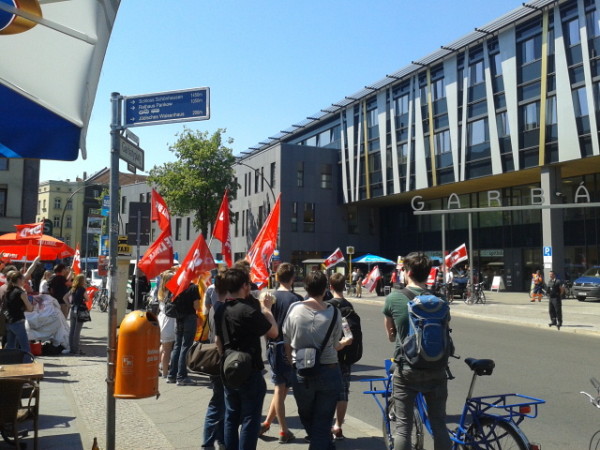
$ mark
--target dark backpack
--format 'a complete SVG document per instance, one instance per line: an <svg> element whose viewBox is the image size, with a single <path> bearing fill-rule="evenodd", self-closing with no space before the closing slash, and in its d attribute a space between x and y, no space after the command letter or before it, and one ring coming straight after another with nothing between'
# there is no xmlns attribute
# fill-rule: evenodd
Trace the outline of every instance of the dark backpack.
<svg viewBox="0 0 600 450"><path fill-rule="evenodd" d="M421 369L441 369L447 366L449 356L454 353L454 346L450 334L452 330L449 326L450 318L450 309L448 303L442 299L428 292L418 295L408 289L400 291L409 298L408 307L409 332L402 342L403 352L403 358L412 368Z"/></svg>
<svg viewBox="0 0 600 450"><path fill-rule="evenodd" d="M172 295L169 293L167 297L164 301L164 313L167 317L176 318L178 317L177 302L178 298L175 298L174 302L173 300L172 302Z"/></svg>
<svg viewBox="0 0 600 450"><path fill-rule="evenodd" d="M348 345L338 352L338 358L339 362L348 365L354 364L362 358L363 350L363 339L360 316L356 312L353 307L348 305L344 306L339 306L343 303L339 299L334 298L326 302L336 306L341 314L347 321L353 336L352 344Z"/></svg>

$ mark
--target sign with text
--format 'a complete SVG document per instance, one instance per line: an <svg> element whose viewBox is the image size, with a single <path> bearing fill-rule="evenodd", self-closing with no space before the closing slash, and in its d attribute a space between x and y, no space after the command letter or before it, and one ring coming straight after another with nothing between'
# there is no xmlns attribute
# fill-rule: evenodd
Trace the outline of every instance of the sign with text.
<svg viewBox="0 0 600 450"><path fill-rule="evenodd" d="M123 136L119 136L119 157L125 161L130 165L140 170L140 171L144 171L144 151L137 145L127 139Z"/></svg>
<svg viewBox="0 0 600 450"><path fill-rule="evenodd" d="M130 127L202 120L208 120L210 116L210 92L208 87L183 90L124 97L125 127Z"/></svg>

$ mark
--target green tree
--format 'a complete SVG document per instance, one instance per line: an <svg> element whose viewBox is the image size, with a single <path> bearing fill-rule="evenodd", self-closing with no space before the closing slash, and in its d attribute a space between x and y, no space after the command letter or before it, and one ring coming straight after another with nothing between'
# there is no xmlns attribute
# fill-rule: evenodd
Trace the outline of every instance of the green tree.
<svg viewBox="0 0 600 450"><path fill-rule="evenodd" d="M219 129L211 135L206 131L194 131L184 127L183 131L177 134L178 141L168 149L176 155L176 162L168 162L158 166L154 166L150 171L148 181L155 186L166 202L171 214L183 216L192 213L194 226L206 236L208 229L208 224L213 222L218 212L224 192L228 189L230 198L235 198L238 186L235 180L233 166L235 162L232 149L226 146L233 144L233 139L224 137L226 129Z"/></svg>

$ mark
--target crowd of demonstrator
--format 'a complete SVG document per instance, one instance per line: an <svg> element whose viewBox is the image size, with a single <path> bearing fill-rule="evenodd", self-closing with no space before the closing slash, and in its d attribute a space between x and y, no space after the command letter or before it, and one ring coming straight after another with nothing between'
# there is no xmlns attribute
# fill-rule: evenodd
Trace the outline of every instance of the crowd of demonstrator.
<svg viewBox="0 0 600 450"><path fill-rule="evenodd" d="M3 348L12 349L20 349L27 353L24 358L29 361L30 345L25 324L25 312L30 312L34 310L35 304L40 299L35 294L41 294L53 296L64 317L69 320L70 325L69 340L69 353L74 354L83 354L79 347L81 330L84 323L78 319L80 310L87 310L86 278L81 274L74 277L72 271L63 264L57 264L52 271L47 271L40 273L39 258L35 259L28 268L19 269L2 258L0 262L0 328L0 334ZM39 272L41 276L37 284L38 290L34 289L33 276Z"/></svg>

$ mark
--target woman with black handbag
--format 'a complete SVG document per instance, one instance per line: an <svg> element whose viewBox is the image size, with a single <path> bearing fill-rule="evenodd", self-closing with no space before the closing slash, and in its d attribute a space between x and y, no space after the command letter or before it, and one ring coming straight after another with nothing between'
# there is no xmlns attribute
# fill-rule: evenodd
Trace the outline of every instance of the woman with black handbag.
<svg viewBox="0 0 600 450"><path fill-rule="evenodd" d="M90 321L89 311L86 304L86 280L84 274L80 274L75 276L72 286L69 292L65 297L69 298L65 300L70 303L70 325L69 340L70 354L82 355L85 353L80 350L80 337L84 322Z"/></svg>

